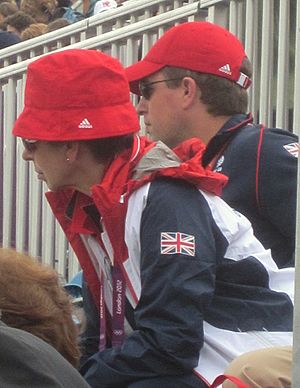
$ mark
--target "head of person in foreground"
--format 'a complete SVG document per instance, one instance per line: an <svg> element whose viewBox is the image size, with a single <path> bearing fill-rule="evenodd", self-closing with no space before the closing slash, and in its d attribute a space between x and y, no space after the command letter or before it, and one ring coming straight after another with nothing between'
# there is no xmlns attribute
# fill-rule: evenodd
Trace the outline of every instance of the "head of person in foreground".
<svg viewBox="0 0 300 388"><path fill-rule="evenodd" d="M0 302L1 320L8 326L24 330L42 339L51 345L69 361L73 366L77 366L80 358L80 353L77 341L78 331L72 317L72 305L69 296L64 290L59 279L57 272L50 267L43 265L29 256L24 254L19 253L14 250L1 248L0 251Z"/></svg>

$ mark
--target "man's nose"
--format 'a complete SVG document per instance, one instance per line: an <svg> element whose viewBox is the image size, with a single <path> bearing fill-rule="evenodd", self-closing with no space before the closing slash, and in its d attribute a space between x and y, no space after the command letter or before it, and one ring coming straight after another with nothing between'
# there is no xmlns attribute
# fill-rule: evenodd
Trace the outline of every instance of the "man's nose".
<svg viewBox="0 0 300 388"><path fill-rule="evenodd" d="M142 96L136 108L138 114L140 115L144 115L147 110L147 100L143 97Z"/></svg>

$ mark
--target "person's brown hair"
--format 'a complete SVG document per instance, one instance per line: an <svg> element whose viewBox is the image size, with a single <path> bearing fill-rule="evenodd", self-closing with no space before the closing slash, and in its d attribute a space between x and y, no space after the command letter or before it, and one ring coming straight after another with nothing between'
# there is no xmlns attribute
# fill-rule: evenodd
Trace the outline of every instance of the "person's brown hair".
<svg viewBox="0 0 300 388"><path fill-rule="evenodd" d="M35 23L33 24L32 24L24 30L23 30L21 34L21 38L23 41L26 40L42 35L43 35L47 26L46 24L40 23Z"/></svg>
<svg viewBox="0 0 300 388"><path fill-rule="evenodd" d="M27 331L43 340L51 345L69 361L73 366L77 367L79 363L80 353L78 345L78 331L72 317L72 306L70 298L62 287L57 272L53 269L41 264L25 254L17 253L16 250L0 248L0 302L1 320L9 326Z"/></svg>
<svg viewBox="0 0 300 388"><path fill-rule="evenodd" d="M39 23L43 23L48 24L48 23L51 19L54 12L56 8L57 4L56 0L21 0L20 6L20 10L30 15Z"/></svg>
<svg viewBox="0 0 300 388"><path fill-rule="evenodd" d="M185 69L167 66L162 70L166 78L177 78L180 80L170 81L166 82L170 88L178 86L184 77L190 77L194 79L201 91L201 101L207 105L208 112L214 116L222 116L220 115L231 116L240 113L246 113L248 106L248 94L246 90L234 82L225 78L210 74L200 73ZM252 74L252 64L246 56L241 66L240 71L251 78Z"/></svg>
<svg viewBox="0 0 300 388"><path fill-rule="evenodd" d="M18 8L16 4L11 2L3 2L1 3L0 4L0 13L4 18L17 12L18 10Z"/></svg>
<svg viewBox="0 0 300 388"><path fill-rule="evenodd" d="M131 134L129 135L99 139L89 140L83 140L82 142L86 145L93 156L97 161L102 162L106 162L115 157L119 153L131 147L133 142L133 135Z"/></svg>
<svg viewBox="0 0 300 388"><path fill-rule="evenodd" d="M3 23L7 26L9 25L15 28L19 34L26 28L30 26L32 24L36 23L35 19L29 15L21 11L18 11L13 14L6 17L3 21Z"/></svg>
<svg viewBox="0 0 300 388"><path fill-rule="evenodd" d="M58 19L51 21L53 22L48 23L48 24L44 32L45 33L51 32L64 27L70 25L70 22L67 20L63 18L56 18Z"/></svg>

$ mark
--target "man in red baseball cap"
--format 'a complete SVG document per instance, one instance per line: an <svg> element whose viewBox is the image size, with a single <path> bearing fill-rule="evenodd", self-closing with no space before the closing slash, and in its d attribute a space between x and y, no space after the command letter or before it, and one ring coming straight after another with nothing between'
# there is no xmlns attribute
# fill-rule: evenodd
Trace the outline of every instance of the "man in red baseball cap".
<svg viewBox="0 0 300 388"><path fill-rule="evenodd" d="M129 88L124 70L117 60L95 50L69 50L45 55L29 65L25 91L25 106L13 129L14 135L22 138L24 145L23 158L33 164L39 179L46 182L51 191L46 194L52 210L63 229L80 262L84 276L82 290L87 325L83 337L86 361L81 370L91 387L164 388L182 387L201 388L207 387L206 379L212 380L223 371L233 356L260 346L261 335L266 342L280 337L285 345L291 344L293 303L290 294L293 287L293 268L284 273L278 269L270 254L254 236L249 220L234 211L218 197L227 180L225 176L202 167L201 158L205 145L198 139L186 142L173 151L160 142L155 143L136 135L138 128L138 116L130 101ZM251 335L252 330L260 334L256 337ZM290 280L285 283L282 274Z"/></svg>
<svg viewBox="0 0 300 388"><path fill-rule="evenodd" d="M154 44L144 59L126 69L131 91L142 97L137 107L138 114L143 115L147 133L155 140L161 140L170 147L174 147L184 140L194 137L200 138L207 146L203 159L204 165L210 165L214 170L222 172L230 178L222 197L233 207L245 214L251 220L256 235L265 247L272 249L272 255L279 267L294 266L297 160L298 150L297 137L288 131L266 128L262 125L255 125L251 114L247 114L248 98L247 89L251 83L252 68L241 43L234 35L220 26L207 22L187 22L170 29Z"/></svg>
<svg viewBox="0 0 300 388"><path fill-rule="evenodd" d="M169 147L174 147L187 139L194 137L200 138L206 145L206 150L201 161L205 166L209 165L216 171L222 172L229 177L229 181L223 191L222 196L230 205L248 217L252 223L256 235L266 248L270 248L274 259L279 267L294 266L297 162L298 148L297 137L286 130L266 128L262 125L255 125L251 114L247 113L248 100L247 89L251 84L252 67L239 40L227 30L217 25L207 22L187 22L171 28L156 42L145 57L140 61L126 69L131 91L141 96L137 109L138 113L143 116L147 133L155 140L163 140ZM273 350L268 353L262 353L281 370L284 382L290 371L290 365L281 356L281 350L277 353ZM249 359L247 383L251 382L252 373L257 375L256 364ZM271 379L281 381L279 373ZM268 379L266 368L262 374ZM270 358L270 354L275 354L275 358ZM250 370L252 364L256 366Z"/></svg>

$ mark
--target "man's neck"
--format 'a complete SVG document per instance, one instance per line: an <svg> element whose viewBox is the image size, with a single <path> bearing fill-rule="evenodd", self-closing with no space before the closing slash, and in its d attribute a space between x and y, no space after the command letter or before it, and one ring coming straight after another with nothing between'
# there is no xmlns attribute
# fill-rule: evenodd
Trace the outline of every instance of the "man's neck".
<svg viewBox="0 0 300 388"><path fill-rule="evenodd" d="M195 120L193 124L194 125L193 130L194 136L200 138L203 142L203 143L207 145L208 143L225 124L230 118L230 116L219 116L215 117L208 114L206 115L203 115L196 120L198 121Z"/></svg>

